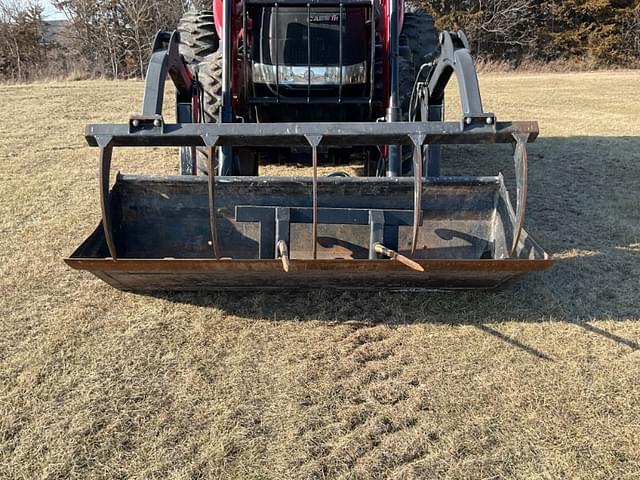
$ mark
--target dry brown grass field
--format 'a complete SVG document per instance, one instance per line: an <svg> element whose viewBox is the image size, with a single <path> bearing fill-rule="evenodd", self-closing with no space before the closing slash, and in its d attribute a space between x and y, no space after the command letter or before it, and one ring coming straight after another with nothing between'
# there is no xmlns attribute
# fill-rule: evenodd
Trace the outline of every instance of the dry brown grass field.
<svg viewBox="0 0 640 480"><path fill-rule="evenodd" d="M578 74L484 74L481 78L486 107L503 119L539 119L542 137L531 148L528 230L558 261L552 269L493 292L409 293L310 291L303 293L187 294L150 297L119 292L87 274L69 270L62 261L95 226L99 215L96 152L86 147L82 134L87 121L122 122L139 107L143 85L138 82L87 82L0 86L0 433L0 479L184 479L217 478L225 479L640 478L640 72L602 72ZM511 174L509 150L450 149L446 172ZM127 151L116 156L114 169L130 173L176 173L174 151Z"/></svg>

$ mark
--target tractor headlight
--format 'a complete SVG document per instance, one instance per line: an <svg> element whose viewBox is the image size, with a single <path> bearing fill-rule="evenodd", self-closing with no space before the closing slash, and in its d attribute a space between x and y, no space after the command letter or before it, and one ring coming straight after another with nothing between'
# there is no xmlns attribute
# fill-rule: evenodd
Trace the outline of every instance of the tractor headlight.
<svg viewBox="0 0 640 480"><path fill-rule="evenodd" d="M259 63L253 63L253 80L255 83L274 84L276 83L276 70L275 66Z"/></svg>
<svg viewBox="0 0 640 480"><path fill-rule="evenodd" d="M338 85L341 83L344 85L365 84L367 80L367 66L366 61L358 64L343 66L341 71L340 67L336 66L300 66L280 65L278 66L259 63L254 63L253 68L253 81L256 83L266 84L301 85Z"/></svg>
<svg viewBox="0 0 640 480"><path fill-rule="evenodd" d="M343 84L365 84L367 80L367 66L366 61L358 64L346 66L343 67L343 80Z"/></svg>

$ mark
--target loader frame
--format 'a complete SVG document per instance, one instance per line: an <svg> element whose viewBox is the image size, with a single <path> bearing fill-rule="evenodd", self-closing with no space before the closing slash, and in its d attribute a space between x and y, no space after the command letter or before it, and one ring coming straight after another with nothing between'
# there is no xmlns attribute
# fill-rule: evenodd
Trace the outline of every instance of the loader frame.
<svg viewBox="0 0 640 480"><path fill-rule="evenodd" d="M178 54L179 35L158 33L146 81L142 115L132 116L126 125L100 124L86 126L86 142L100 149L99 176L102 220L97 230L65 261L74 268L89 270L112 285L125 290L234 289L273 287L306 288L491 288L531 271L545 270L554 261L524 230L527 195L528 158L526 146L538 137L537 122L498 122L494 114L484 112L476 73L464 33L442 33L440 56L428 77L416 80L411 108L420 121L396 121L393 82L386 122L314 123L194 123L194 118L201 118L198 85ZM110 173L113 149L118 147L198 147L206 150L210 175L173 177L118 177L111 190ZM501 177L440 177L440 146L448 144L488 144L512 143L517 191L514 209ZM248 147L279 147L308 148L313 177L230 177L228 165L221 161L214 176L216 151ZM390 146L388 178L318 178L318 148L351 146ZM350 242L350 257L342 258L320 244L318 226L336 226L339 233L348 228L363 227L368 233ZM463 115L459 122L444 122L444 88L454 73L458 79ZM170 76L177 90L177 124L166 124L163 115L164 84ZM395 155L405 144L413 149L413 178L401 178ZM293 251L292 225L310 226L302 235L305 247ZM189 253L183 258L168 246L183 241ZM166 209L181 227L166 225L160 209ZM137 211L150 212L156 222L139 221ZM469 247L447 247L452 238L468 243ZM181 214L199 219L193 225L182 223ZM449 220L454 217L466 225L461 231ZM258 233L249 234L246 225L256 225ZM153 245L162 234L171 240ZM192 236L182 240L181 228ZM335 235L333 243L346 243Z"/></svg>

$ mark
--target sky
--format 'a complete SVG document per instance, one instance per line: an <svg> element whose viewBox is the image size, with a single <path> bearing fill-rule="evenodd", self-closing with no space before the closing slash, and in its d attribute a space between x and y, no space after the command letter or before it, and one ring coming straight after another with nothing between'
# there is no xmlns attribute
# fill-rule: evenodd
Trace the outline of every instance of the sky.
<svg viewBox="0 0 640 480"><path fill-rule="evenodd" d="M57 19L65 19L64 14L63 14L55 9L51 4L50 0L41 0L42 5L45 9L45 18L50 20Z"/></svg>

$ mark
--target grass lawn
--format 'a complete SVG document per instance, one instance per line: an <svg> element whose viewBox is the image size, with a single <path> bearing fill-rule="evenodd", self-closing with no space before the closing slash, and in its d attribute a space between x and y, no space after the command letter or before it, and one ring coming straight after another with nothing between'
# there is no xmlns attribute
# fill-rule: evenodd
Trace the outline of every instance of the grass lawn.
<svg viewBox="0 0 640 480"><path fill-rule="evenodd" d="M123 122L140 107L143 85L139 82L72 82L0 87L0 339L0 479L106 478L344 479L399 478L640 478L640 94L640 72L602 72L578 74L487 74L480 77L486 108L504 120L540 120L541 137L530 149L528 232L558 260L552 269L494 292L362 293L315 291L304 293L183 294L152 297L119 292L86 273L69 270L62 261L92 230L99 218L96 152L85 145L82 126L89 122ZM453 148L445 165L446 173L513 174L509 148ZM116 151L113 171L172 174L178 171L175 151Z"/></svg>

